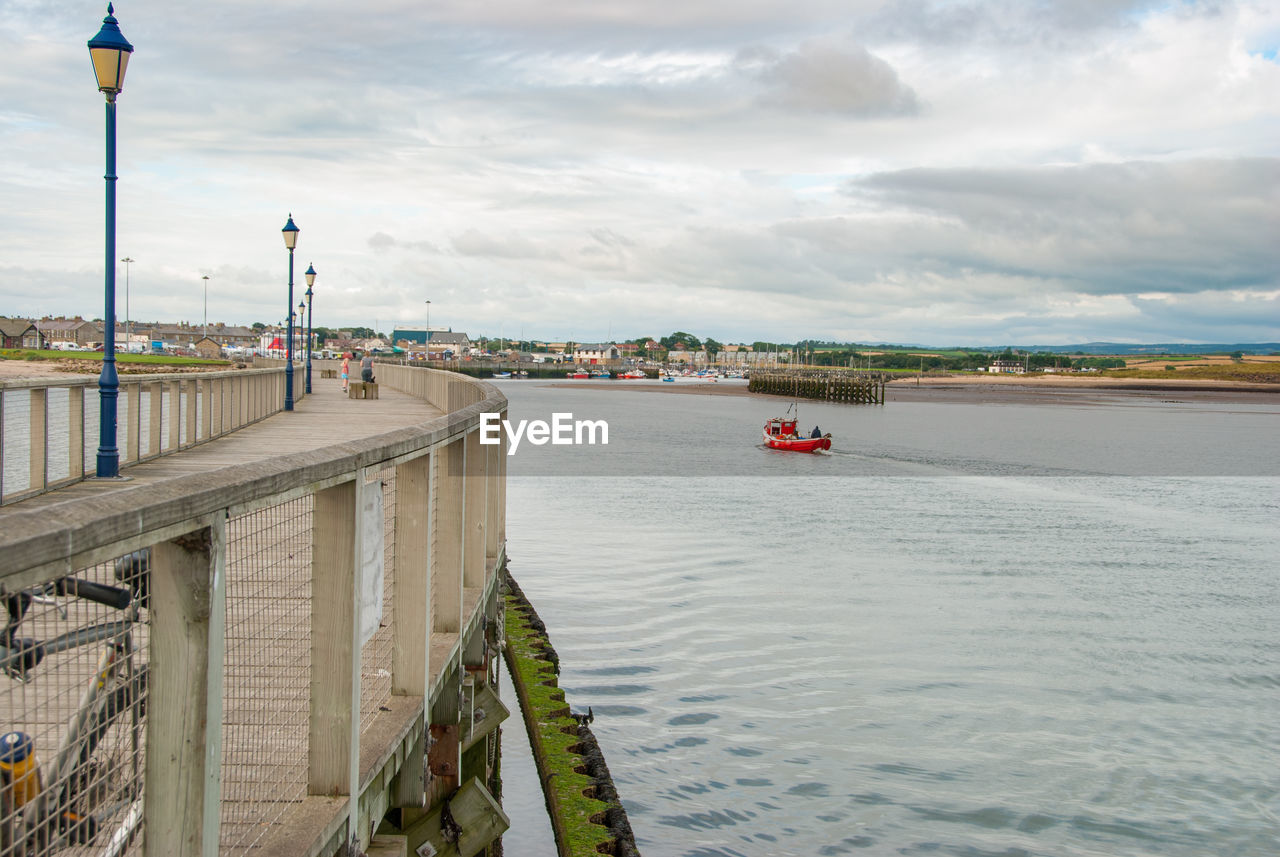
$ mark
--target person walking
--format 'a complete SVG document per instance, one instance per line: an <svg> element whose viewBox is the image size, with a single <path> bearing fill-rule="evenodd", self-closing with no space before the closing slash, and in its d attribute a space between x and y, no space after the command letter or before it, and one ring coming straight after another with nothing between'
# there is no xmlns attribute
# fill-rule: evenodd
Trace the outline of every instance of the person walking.
<svg viewBox="0 0 1280 857"><path fill-rule="evenodd" d="M340 371L342 382L342 388L343 392L348 392L349 388L350 362L351 354L344 352Z"/></svg>
<svg viewBox="0 0 1280 857"><path fill-rule="evenodd" d="M373 357L371 352L366 352L363 356L360 362L362 381L368 383L373 381Z"/></svg>

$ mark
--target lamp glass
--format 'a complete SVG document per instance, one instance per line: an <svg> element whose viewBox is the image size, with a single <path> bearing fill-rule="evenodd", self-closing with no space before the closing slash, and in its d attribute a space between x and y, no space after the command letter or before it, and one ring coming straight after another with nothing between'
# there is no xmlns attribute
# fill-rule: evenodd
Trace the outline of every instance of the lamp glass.
<svg viewBox="0 0 1280 857"><path fill-rule="evenodd" d="M114 48L90 48L91 58L100 91L107 93L119 93L122 89L123 81L130 53Z"/></svg>
<svg viewBox="0 0 1280 857"><path fill-rule="evenodd" d="M290 214L288 221L282 231L282 235L287 249L293 251L296 246L298 237L299 229L294 223Z"/></svg>
<svg viewBox="0 0 1280 857"><path fill-rule="evenodd" d="M316 275L313 265L310 265L305 273L305 277L308 287L313 286Z"/></svg>

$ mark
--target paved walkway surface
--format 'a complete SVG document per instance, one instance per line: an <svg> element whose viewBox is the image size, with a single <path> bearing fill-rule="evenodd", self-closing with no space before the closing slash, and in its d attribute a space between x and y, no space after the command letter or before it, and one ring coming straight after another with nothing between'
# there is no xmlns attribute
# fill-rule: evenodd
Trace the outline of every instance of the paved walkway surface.
<svg viewBox="0 0 1280 857"><path fill-rule="evenodd" d="M0 526L6 515L81 497L94 496L188 475L328 446L350 440L370 437L408 427L439 416L444 413L422 400L379 385L379 399L352 400L341 390L341 379L322 379L317 371L313 374L313 392L296 403L294 412L282 412L207 443L122 468L121 475L130 478L117 482L88 480L0 508ZM305 373L295 374L295 384L304 385Z"/></svg>

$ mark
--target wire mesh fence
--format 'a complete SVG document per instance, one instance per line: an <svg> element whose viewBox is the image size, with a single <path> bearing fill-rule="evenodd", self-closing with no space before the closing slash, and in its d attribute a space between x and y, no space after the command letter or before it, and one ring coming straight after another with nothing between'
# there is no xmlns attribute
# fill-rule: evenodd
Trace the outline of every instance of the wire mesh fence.
<svg viewBox="0 0 1280 857"><path fill-rule="evenodd" d="M311 635L311 559L313 498L309 495L230 519L227 523L227 614L225 644L221 827L222 853L239 853L253 848L282 816L306 797Z"/></svg>
<svg viewBox="0 0 1280 857"><path fill-rule="evenodd" d="M138 852L142 822L149 642L145 593L145 561L137 554L5 596L7 619L0 648L3 671L0 708L4 731L0 738L0 855L32 857L49 854L122 854Z"/></svg>

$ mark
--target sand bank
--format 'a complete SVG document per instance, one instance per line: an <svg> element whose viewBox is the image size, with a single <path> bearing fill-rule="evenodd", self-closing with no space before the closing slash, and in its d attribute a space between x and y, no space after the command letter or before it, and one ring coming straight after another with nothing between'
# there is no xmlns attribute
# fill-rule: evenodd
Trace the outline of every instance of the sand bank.
<svg viewBox="0 0 1280 857"><path fill-rule="evenodd" d="M1140 401L1247 403L1280 405L1280 385L1265 385L1226 381L1163 379L1117 379L1052 376L1030 379L1023 376L998 377L952 376L931 378L894 380L886 386L886 404L898 401L915 401L1006 404L1099 404L1127 399ZM557 387L640 391L692 395L754 396L745 385L707 382L651 383L605 381L564 381L551 384ZM785 398L777 395L761 398Z"/></svg>

